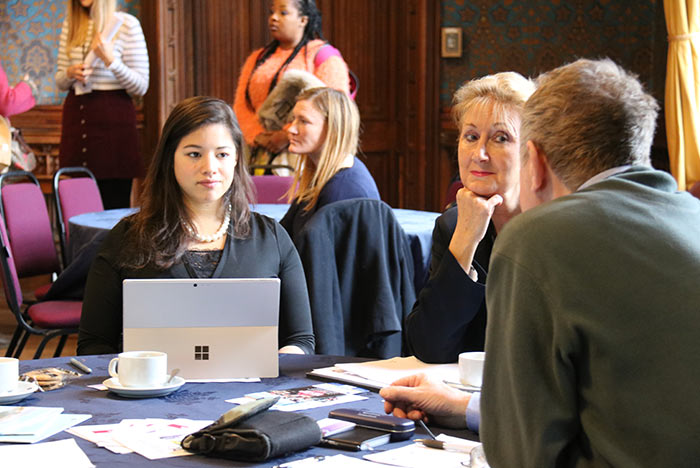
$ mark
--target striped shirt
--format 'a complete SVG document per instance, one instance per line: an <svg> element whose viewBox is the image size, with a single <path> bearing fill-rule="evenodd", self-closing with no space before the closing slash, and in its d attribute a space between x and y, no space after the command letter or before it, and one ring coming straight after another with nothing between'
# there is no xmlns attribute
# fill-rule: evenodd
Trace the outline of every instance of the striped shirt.
<svg viewBox="0 0 700 468"><path fill-rule="evenodd" d="M123 22L113 41L113 53L114 59L111 65L107 68L101 59L96 59L88 80L93 90L115 90L124 89L132 96L142 96L147 92L149 81L149 61L144 35L138 19L128 13L115 12L122 18ZM55 77L58 87L63 90L69 90L77 81L67 77L67 70L69 66L82 63L90 50L90 46L93 35L93 21L89 20L86 42L67 51L68 21L64 20L60 37L58 59L58 67Z"/></svg>

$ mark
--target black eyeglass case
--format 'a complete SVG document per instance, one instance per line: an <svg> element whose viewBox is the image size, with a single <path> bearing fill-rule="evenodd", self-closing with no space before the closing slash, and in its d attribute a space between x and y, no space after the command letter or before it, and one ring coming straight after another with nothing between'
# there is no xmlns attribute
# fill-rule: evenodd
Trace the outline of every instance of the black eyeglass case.
<svg viewBox="0 0 700 468"><path fill-rule="evenodd" d="M353 422L358 426L389 432L391 436L391 441L400 441L409 439L415 433L415 424L412 420L384 414L361 410L349 409L337 409L329 412L329 417L342 420Z"/></svg>

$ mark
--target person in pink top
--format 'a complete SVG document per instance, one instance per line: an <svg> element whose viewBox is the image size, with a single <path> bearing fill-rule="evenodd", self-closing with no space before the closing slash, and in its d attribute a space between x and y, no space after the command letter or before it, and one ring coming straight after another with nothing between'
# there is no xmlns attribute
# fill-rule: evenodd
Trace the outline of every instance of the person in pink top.
<svg viewBox="0 0 700 468"><path fill-rule="evenodd" d="M33 93L33 89L27 80L22 81L13 87L10 86L5 72L0 61L0 115L7 117L24 112L35 106L35 99Z"/></svg>
<svg viewBox="0 0 700 468"><path fill-rule="evenodd" d="M238 81L233 108L239 120L245 141L250 148L253 162L273 163L275 156L287 148L289 143L287 130L266 131L257 118L257 111L287 69L298 69L312 73L328 86L349 93L348 67L340 55L335 54L318 63L315 59L319 50L327 44L321 32L322 18L314 0L273 0L268 23L273 40L264 47L253 51L244 63ZM254 154L260 150L272 156L259 160Z"/></svg>

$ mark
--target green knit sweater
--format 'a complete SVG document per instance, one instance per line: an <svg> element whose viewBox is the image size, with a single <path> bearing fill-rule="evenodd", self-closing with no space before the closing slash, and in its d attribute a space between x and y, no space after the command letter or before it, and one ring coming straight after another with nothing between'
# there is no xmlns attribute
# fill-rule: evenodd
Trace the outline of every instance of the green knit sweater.
<svg viewBox="0 0 700 468"><path fill-rule="evenodd" d="M634 168L513 218L499 236L493 251L487 287L488 322L486 344L487 355L481 404L481 435L491 467L615 466L620 467L696 466L700 461L700 242L700 201L685 193L676 192L676 183L668 174L648 168Z"/></svg>

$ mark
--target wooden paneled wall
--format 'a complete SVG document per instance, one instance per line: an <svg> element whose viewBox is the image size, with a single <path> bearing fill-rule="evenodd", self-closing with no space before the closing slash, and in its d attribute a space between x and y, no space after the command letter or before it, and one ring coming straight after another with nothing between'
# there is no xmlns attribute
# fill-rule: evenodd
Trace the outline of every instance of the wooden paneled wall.
<svg viewBox="0 0 700 468"><path fill-rule="evenodd" d="M439 2L428 0L316 0L323 16L324 34L342 53L351 68L359 77L360 87L357 101L363 121L362 148L369 168L377 182L383 199L393 206L423 209L439 209L442 192L438 145L438 77ZM150 108L166 109L182 98L193 95L213 95L233 103L239 71L248 53L270 41L267 25L269 2L257 0L155 0L144 3L142 19L154 65L169 77L176 77L177 87L160 78L160 84L153 83L146 100L146 129L152 134L164 121L164 112L154 113ZM174 38L166 31L170 24L176 24L186 33ZM178 43L178 53L169 53L164 44Z"/></svg>
<svg viewBox="0 0 700 468"><path fill-rule="evenodd" d="M357 102L362 118L361 146L367 164L378 184L382 198L393 207L439 210L448 179L438 147L440 119L438 110L439 66L439 2L428 0L316 0L323 16L324 34L341 52L360 82ZM264 0L150 0L141 3L141 21L148 47L150 63L150 87L139 110L139 118L143 123L142 149L146 161L154 153L161 128L173 106L186 97L196 95L212 95L233 103L239 70L248 54L270 40L267 24L269 2ZM41 106L12 120L16 126L23 128L29 140L40 153L55 156L60 135L60 106Z"/></svg>

